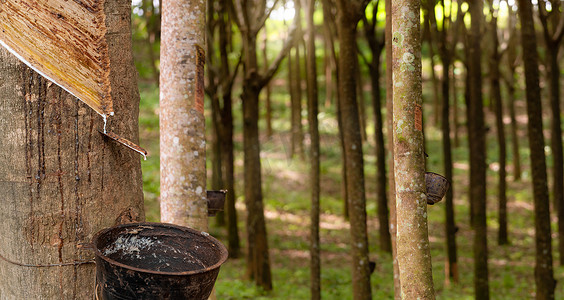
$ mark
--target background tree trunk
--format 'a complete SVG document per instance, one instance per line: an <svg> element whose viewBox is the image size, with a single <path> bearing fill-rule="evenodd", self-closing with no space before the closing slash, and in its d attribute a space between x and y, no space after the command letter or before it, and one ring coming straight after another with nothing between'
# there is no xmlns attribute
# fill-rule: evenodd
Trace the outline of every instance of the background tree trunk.
<svg viewBox="0 0 564 300"><path fill-rule="evenodd" d="M513 173L514 181L519 181L521 177L520 152L519 147L519 141L517 133L517 125L515 109L515 84L516 86L515 78L516 68L518 64L517 59L517 53L518 43L515 25L515 13L510 13L507 19L508 24L507 26L511 31L508 40L507 51L506 55L508 64L508 75L503 77L503 78L507 88L507 97L508 99L507 104L510 120L511 146L512 150Z"/></svg>
<svg viewBox="0 0 564 300"><path fill-rule="evenodd" d="M393 76L394 80L393 95L394 170L396 189L397 239L397 257L400 270L401 295L403 299L435 299L432 275L431 258L428 235L427 218L427 207L425 183L425 166L422 112L421 47L419 18L420 2L414 0L394 1L392 8Z"/></svg>
<svg viewBox="0 0 564 300"><path fill-rule="evenodd" d="M247 255L246 276L254 280L257 285L268 291L272 289L272 282L266 226L264 212L262 189L262 178L260 156L260 146L258 122L259 118L259 93L269 82L273 78L281 63L288 53L295 39L295 32L290 32L289 36L278 55L263 74L259 74L259 68L257 60L257 36L271 12L266 9L266 0L257 0L245 5L234 1L233 17L242 34L243 55L244 59L244 74L242 85L243 123L245 202L247 210Z"/></svg>
<svg viewBox="0 0 564 300"><path fill-rule="evenodd" d="M535 269L536 299L554 299L554 292L556 283L553 276L553 268L549 202L543 132L542 123L542 110L540 94L537 46L532 11L532 3L527 0L519 0L518 3L521 22L521 41L523 49L523 59L525 67L525 71L529 142L532 174L532 178L535 212L535 238L536 252Z"/></svg>
<svg viewBox="0 0 564 300"><path fill-rule="evenodd" d="M390 216L389 224L392 250L393 270L394 294L394 299L401 299L401 294L400 271L397 256L397 227L396 198L394 161L393 124L393 66L392 43L392 7L391 0L385 0L386 21L385 34L386 68L386 107L387 143L391 158L393 158L388 160L389 171L388 182L388 193Z"/></svg>
<svg viewBox="0 0 564 300"><path fill-rule="evenodd" d="M503 120L503 108L500 85L500 77L499 62L501 58L499 51L499 43L497 25L497 16L493 16L498 12L493 12L490 23L492 39L492 54L490 62L490 74L492 101L494 102L494 109L496 117L496 131L499 148L499 172L498 195L498 199L499 217L498 244L503 245L508 244L507 219L506 175L506 151L505 132Z"/></svg>
<svg viewBox="0 0 564 300"><path fill-rule="evenodd" d="M551 15L547 15L546 0L539 1L539 15L543 28L544 38L547 50L546 52L548 71L549 92L551 111L551 144L553 160L553 170L552 174L553 180L552 193L554 198L553 203L553 208L557 211L558 221L559 245L560 263L564 265L564 204L564 171L563 150L561 120L560 99L560 71L558 57L560 46L564 33L564 18L560 13L560 4L557 2L551 5ZM552 33L549 27L549 21L552 21L553 28Z"/></svg>
<svg viewBox="0 0 564 300"><path fill-rule="evenodd" d="M321 274L320 245L319 227L320 217L320 143L318 127L318 95L317 72L315 45L315 32L313 14L314 16L315 0L308 0L306 7L307 36L306 47L306 53L308 110L309 133L311 142L310 147L310 178L311 200L311 213L310 262L311 300L317 300L321 299Z"/></svg>
<svg viewBox="0 0 564 300"><path fill-rule="evenodd" d="M469 37L468 66L469 64L469 116L468 120L469 132L470 158L470 199L473 210L472 214L473 218L472 223L475 231L474 238L474 281L475 295L476 299L489 299L488 263L487 240L486 207L486 155L484 119L482 96L481 53L481 43L482 35L481 30L483 15L483 1L475 1L470 3L471 23L471 29Z"/></svg>
<svg viewBox="0 0 564 300"><path fill-rule="evenodd" d="M205 43L205 1L189 0L178 0L162 2L162 35L161 58L160 123L161 165L161 221L191 227L205 232L208 228L206 190L205 141L204 98L204 85Z"/></svg>
<svg viewBox="0 0 564 300"><path fill-rule="evenodd" d="M62 267L22 267L0 259L0 299L94 299L94 265L76 263L93 260L93 253L79 249L81 244L90 242L97 231L117 224L144 220L143 199L140 159L137 154L103 137L98 131L103 129L103 121L93 110L57 86L41 77L4 50L0 48L0 131L3 137L0 143L0 186L4 192L0 194L0 234L3 246L0 255L17 263L39 265L72 263ZM138 115L139 96L131 49L130 18L131 2L108 0L105 5L108 43L112 68L110 75L115 116L108 121L108 129L138 143Z"/></svg>
<svg viewBox="0 0 564 300"><path fill-rule="evenodd" d="M364 172L364 165L356 89L355 76L358 65L356 41L357 31L357 24L367 4L362 1L349 2L342 0L337 0L337 7L338 11L337 24L340 45L339 66L339 78L340 82L339 89L340 98L339 105L341 111L343 140L345 147L345 156L348 204L349 212L351 240L353 299L371 299L371 294L367 231L366 214L366 206Z"/></svg>
<svg viewBox="0 0 564 300"><path fill-rule="evenodd" d="M392 253L389 220L389 215L388 200L386 188L387 183L386 172L386 162L385 147L383 131L383 123L381 99L380 72L380 63L381 55L385 45L385 37L382 36L381 41L377 39L377 35L376 31L378 6L379 8L379 1L373 6L372 15L370 22L364 15L364 30L365 36L371 51L372 61L366 61L370 75L372 91L372 100L374 119L374 127L375 149L377 170L376 181L377 209L378 213L380 249L386 252Z"/></svg>

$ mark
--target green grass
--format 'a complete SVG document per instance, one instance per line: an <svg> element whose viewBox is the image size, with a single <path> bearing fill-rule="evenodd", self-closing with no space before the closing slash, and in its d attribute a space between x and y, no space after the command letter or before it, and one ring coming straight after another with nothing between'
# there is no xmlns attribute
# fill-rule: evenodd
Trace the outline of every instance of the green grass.
<svg viewBox="0 0 564 300"><path fill-rule="evenodd" d="M289 122L288 97L283 94L284 86L274 86L273 103L275 120L273 125L275 133L271 138L261 136L263 188L274 290L266 293L244 278L245 258L228 260L222 267L216 286L217 299L309 299L309 218L308 163L298 158L289 158ZM520 124L521 162L524 173L521 182L513 182L512 172L508 172L509 226L510 246L497 246L497 172L488 167L488 194L488 228L490 288L492 299L534 299L534 219L525 124ZM322 162L321 166L322 186L321 204L322 218L321 230L322 248L322 290L324 299L352 299L348 224L342 217L343 205L341 201L341 156L335 112L322 106L320 116ZM438 299L473 299L473 257L472 250L473 232L469 226L468 185L468 156L467 143L461 134L461 146L452 149L455 163L453 187L455 198L456 222L460 229L457 235L458 261L461 283L446 285L444 279L445 259L444 204L429 206L428 213L434 282ZM153 85L141 84L141 104L140 119L141 145L148 149L150 156L142 165L147 220L159 221L158 93ZM379 252L375 191L375 163L371 108L367 108L369 140L364 145L370 256L378 264L371 278L373 299L393 299L392 265L390 254ZM235 119L236 183L240 236L245 250L245 214L243 202L243 179L241 109L240 101L235 97L234 109ZM426 123L426 146L428 170L443 173L443 165L440 131ZM497 161L497 146L495 142L495 129L488 132L488 165ZM221 240L226 241L226 228L211 227L210 232ZM555 267L556 280L564 283L564 267ZM558 284L556 299L564 299L563 284ZM425 108L427 121L432 110L428 104ZM491 123L493 114L486 110L486 119ZM508 149L508 166L511 166L512 155ZM264 117L259 125L265 128ZM208 117L207 131L211 130ZM319 98L324 100L323 89ZM465 116L462 108L459 116ZM525 113L521 106L519 114ZM557 263L557 253L553 252Z"/></svg>

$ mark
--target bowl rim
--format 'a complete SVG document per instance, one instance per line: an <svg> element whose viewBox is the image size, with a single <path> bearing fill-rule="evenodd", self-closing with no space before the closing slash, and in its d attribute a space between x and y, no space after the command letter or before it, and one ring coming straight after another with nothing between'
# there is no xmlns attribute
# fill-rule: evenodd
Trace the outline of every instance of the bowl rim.
<svg viewBox="0 0 564 300"><path fill-rule="evenodd" d="M122 224L102 229L95 234L92 241L96 258L98 258L110 264L116 265L122 268L138 272L158 275L179 276L195 275L212 271L219 268L228 258L228 252L225 246L218 240L206 232L200 231L187 227L169 223L151 222L139 222L135 223L130 223ZM102 236L110 231L121 228L126 228L141 227L146 226L165 228L172 228L198 235L200 235L209 240L219 249L220 255L219 259L215 264L203 269L180 272L166 272L134 267L117 261L102 254L101 249L97 248L97 243Z"/></svg>

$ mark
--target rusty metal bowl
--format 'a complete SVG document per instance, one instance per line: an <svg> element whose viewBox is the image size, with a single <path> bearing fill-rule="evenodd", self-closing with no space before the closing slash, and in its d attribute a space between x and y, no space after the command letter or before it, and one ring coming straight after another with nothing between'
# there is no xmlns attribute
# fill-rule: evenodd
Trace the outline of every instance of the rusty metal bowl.
<svg viewBox="0 0 564 300"><path fill-rule="evenodd" d="M448 180L443 176L439 174L431 172L426 172L425 177L426 181L427 195L427 204L432 205L442 200L449 188L450 184Z"/></svg>
<svg viewBox="0 0 564 300"><path fill-rule="evenodd" d="M130 223L116 226L102 230L95 235L93 242L96 259L96 293L97 299L207 299L211 293L221 266L226 260L228 255L227 250L219 241L208 234L185 227L170 224L158 223Z"/></svg>

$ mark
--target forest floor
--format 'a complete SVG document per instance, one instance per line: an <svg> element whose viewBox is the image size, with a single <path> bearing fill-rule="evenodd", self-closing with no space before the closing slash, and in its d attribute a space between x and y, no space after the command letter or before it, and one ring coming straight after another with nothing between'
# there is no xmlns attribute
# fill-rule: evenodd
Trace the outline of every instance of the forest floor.
<svg viewBox="0 0 564 300"><path fill-rule="evenodd" d="M263 189L274 290L270 292L260 290L244 278L245 258L230 259L222 266L216 286L217 299L309 299L309 219L310 199L308 185L308 162L298 156L290 158L289 109L283 108L288 101L283 94L273 94L275 134L271 137L262 136L262 151ZM508 149L508 212L510 245L497 246L497 146L494 129L488 132L488 188L487 211L490 291L492 299L533 299L535 291L534 276L534 261L535 257L533 204L525 121L520 117L522 180L513 180L511 166L512 156ZM352 299L349 248L349 226L343 215L341 192L340 150L337 124L331 109L321 108L320 120L321 142L321 211L322 299ZM461 144L453 149L454 173L454 191L456 223L459 228L457 235L459 283L445 283L445 211L443 202L428 207L429 233L431 248L434 284L438 299L473 299L473 254L472 250L473 232L469 225L468 180L469 169L467 144L461 134ZM149 152L149 159L142 162L147 221L159 221L159 179L158 92L154 86L141 84L140 142ZM371 279L373 299L393 299L393 285L391 255L379 250L375 186L376 170L371 123L368 124L368 139L364 147L368 221L371 259L376 262L376 269ZM236 135L236 189L240 240L245 251L245 211L243 195L242 133L240 118L240 101L236 101L235 109ZM440 132L432 126L426 126L427 170L439 173L443 173ZM556 299L564 299L564 267L558 265L558 254L553 250L557 283ZM222 241L227 241L225 228L216 226L216 220L210 217L210 233ZM552 218L553 242L555 251L557 243L556 219ZM487 111L488 118L493 118L492 113ZM208 158L208 174L211 169ZM523 106L517 109L523 113Z"/></svg>

